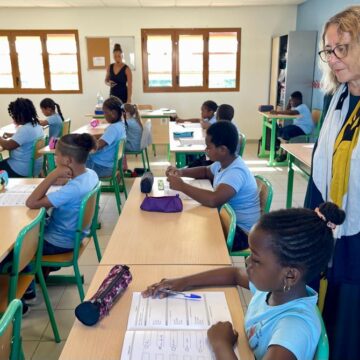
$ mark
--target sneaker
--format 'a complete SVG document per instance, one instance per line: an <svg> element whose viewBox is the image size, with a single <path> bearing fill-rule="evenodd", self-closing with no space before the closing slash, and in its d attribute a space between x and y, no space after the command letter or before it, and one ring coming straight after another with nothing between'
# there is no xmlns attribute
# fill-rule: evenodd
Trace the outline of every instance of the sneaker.
<svg viewBox="0 0 360 360"><path fill-rule="evenodd" d="M33 289L28 289L23 296L23 300L30 304L35 303L37 299L35 290Z"/></svg>
<svg viewBox="0 0 360 360"><path fill-rule="evenodd" d="M22 316L23 318L27 316L30 312L30 308L23 300L22 303Z"/></svg>

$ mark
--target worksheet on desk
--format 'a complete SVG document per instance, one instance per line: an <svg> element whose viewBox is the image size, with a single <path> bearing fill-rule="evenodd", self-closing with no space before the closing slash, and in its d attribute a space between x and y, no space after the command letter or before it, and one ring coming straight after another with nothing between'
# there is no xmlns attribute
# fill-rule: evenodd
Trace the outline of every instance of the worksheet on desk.
<svg viewBox="0 0 360 360"><path fill-rule="evenodd" d="M195 187L206 190L210 191L214 191L213 190L212 186L209 180L205 179L195 179L182 177L183 181ZM178 194L182 200L193 200L192 198L182 192L170 189L169 184L165 178L164 183L164 195L168 196L172 196Z"/></svg>
<svg viewBox="0 0 360 360"><path fill-rule="evenodd" d="M133 297L129 315L127 330L124 341L121 360L141 359L152 360L193 360L200 360L215 359L207 340L207 329L212 325L220 321L231 321L231 318L224 292L196 292L201 296L201 300L188 300L178 297L168 297L163 299L143 298L140 293L133 293Z"/></svg>

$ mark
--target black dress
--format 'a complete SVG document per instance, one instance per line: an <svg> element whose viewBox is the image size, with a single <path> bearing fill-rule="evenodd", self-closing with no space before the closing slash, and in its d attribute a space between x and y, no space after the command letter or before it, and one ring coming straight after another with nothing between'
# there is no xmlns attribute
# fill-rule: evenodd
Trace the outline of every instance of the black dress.
<svg viewBox="0 0 360 360"><path fill-rule="evenodd" d="M110 88L110 96L115 96L119 98L123 103L126 103L128 98L127 85L127 80L126 71L127 65L124 65L116 75L114 72L114 64L110 64L110 81L112 81L116 83L116 85Z"/></svg>

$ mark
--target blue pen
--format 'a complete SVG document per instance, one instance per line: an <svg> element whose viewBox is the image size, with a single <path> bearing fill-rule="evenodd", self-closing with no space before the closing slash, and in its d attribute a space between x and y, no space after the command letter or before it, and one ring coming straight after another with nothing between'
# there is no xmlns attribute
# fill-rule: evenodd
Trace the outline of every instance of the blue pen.
<svg viewBox="0 0 360 360"><path fill-rule="evenodd" d="M184 297L186 299L190 299L197 300L203 298L199 295L191 293L189 294L182 292L175 291L168 289L161 289L158 291L165 293L169 295L180 295Z"/></svg>

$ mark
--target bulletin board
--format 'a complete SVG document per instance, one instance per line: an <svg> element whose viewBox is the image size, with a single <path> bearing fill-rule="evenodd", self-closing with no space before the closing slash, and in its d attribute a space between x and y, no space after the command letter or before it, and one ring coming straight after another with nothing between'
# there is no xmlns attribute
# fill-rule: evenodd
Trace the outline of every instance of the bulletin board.
<svg viewBox="0 0 360 360"><path fill-rule="evenodd" d="M131 70L135 70L135 38L130 36L113 36L111 37L87 37L86 40L87 46L88 68L89 70L98 69L106 69L112 61L112 53L115 42L121 45L123 52L123 61L129 66Z"/></svg>

